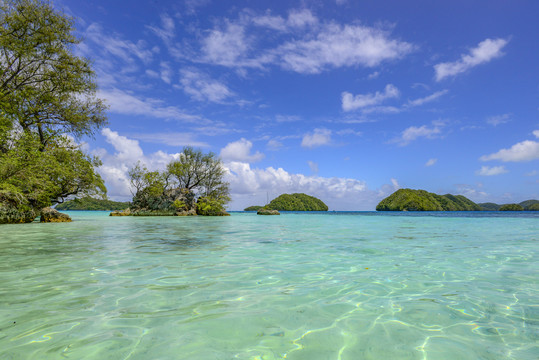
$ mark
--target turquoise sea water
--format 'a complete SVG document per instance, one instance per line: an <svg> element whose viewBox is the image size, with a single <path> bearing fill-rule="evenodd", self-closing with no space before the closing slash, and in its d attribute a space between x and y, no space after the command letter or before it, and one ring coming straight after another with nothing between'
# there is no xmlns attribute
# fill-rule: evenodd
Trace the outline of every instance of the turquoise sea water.
<svg viewBox="0 0 539 360"><path fill-rule="evenodd" d="M355 359L539 359L539 213L366 213L284 214L280 216L258 216L253 213L233 213L231 217L216 218L198 217L109 217L103 212L70 212L74 223L10 225L0 225L0 359Z"/></svg>

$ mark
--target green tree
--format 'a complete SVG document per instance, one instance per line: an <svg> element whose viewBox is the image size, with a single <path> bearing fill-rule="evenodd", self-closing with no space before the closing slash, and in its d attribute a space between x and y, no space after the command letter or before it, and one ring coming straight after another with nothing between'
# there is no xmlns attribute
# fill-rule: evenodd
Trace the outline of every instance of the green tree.
<svg viewBox="0 0 539 360"><path fill-rule="evenodd" d="M104 103L95 97L97 88L94 79L95 75L88 60L74 55L73 48L81 41L73 35L74 29L74 20L53 9L49 3L41 0L8 0L1 3L0 12L0 75L0 106L3 115L19 126L25 132L31 131L38 132L43 148L51 138L63 133L68 133L76 137L93 134L95 130L105 124L106 120Z"/></svg>
<svg viewBox="0 0 539 360"><path fill-rule="evenodd" d="M84 153L69 136L75 139L93 135L106 121L104 102L96 98L95 76L88 60L73 54L74 47L81 41L74 36L74 20L52 8L49 2L41 0L0 0L0 210L0 214L15 211L13 207L24 210L36 209L60 202L72 195L104 196L106 191L103 181L94 168L100 165L99 160Z"/></svg>
<svg viewBox="0 0 539 360"><path fill-rule="evenodd" d="M230 201L229 190L229 185L224 179L226 172L221 160L212 152L205 154L200 150L196 150L191 147L185 147L178 159L169 163L164 172L150 171L138 161L128 172L133 194L134 192L133 203L134 208L146 209L152 211L173 212L180 208L185 208L187 204L176 201L175 196L186 196L190 193L189 199L197 198L196 210L201 215L217 215L225 212L225 204ZM179 189L183 191L174 191Z"/></svg>

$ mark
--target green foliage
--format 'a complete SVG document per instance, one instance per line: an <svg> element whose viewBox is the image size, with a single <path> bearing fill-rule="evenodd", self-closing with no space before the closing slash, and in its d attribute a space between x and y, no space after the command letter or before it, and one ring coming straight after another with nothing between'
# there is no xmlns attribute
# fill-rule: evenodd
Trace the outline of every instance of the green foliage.
<svg viewBox="0 0 539 360"><path fill-rule="evenodd" d="M538 202L527 206L527 207L524 208L524 210L529 211L539 211L539 202Z"/></svg>
<svg viewBox="0 0 539 360"><path fill-rule="evenodd" d="M527 210L533 205L539 204L539 200L535 200L531 199L531 200L522 201L522 202L518 204L520 205L526 210Z"/></svg>
<svg viewBox="0 0 539 360"><path fill-rule="evenodd" d="M264 207L262 206L250 206L246 208L245 207L244 211L257 211L262 208Z"/></svg>
<svg viewBox="0 0 539 360"><path fill-rule="evenodd" d="M403 189L399 189L388 197L382 200L376 207L376 211L478 211L482 209L476 204L462 195L455 196L450 194L443 195L439 195L422 190Z"/></svg>
<svg viewBox="0 0 539 360"><path fill-rule="evenodd" d="M40 143L38 135L31 133L22 133L17 137L13 137L9 144L4 144L4 152L0 154L0 188L13 187L27 199L29 205L36 208L43 208L62 201L71 195L104 196L106 189L102 179L95 171L94 167L99 166L100 162L95 158L88 156L69 140L63 137L51 137L44 149L40 150Z"/></svg>
<svg viewBox="0 0 539 360"><path fill-rule="evenodd" d="M0 0L0 190L9 195L3 203L15 212L22 204L32 209L39 209L60 202L72 195L103 196L106 191L103 181L93 168L101 164L96 158L84 154L76 144L65 135L70 135L76 138L93 134L106 123L105 107L102 101L96 98L96 86L89 60L73 55L74 46L80 42L73 34L75 30L73 20L56 11L48 1L40 0ZM20 198L25 200L15 206L7 198Z"/></svg>
<svg viewBox="0 0 539 360"><path fill-rule="evenodd" d="M525 209L519 204L504 204L506 205L502 205L499 209L499 211L522 211Z"/></svg>
<svg viewBox="0 0 539 360"><path fill-rule="evenodd" d="M195 150L191 147L185 147L179 159L168 164L164 172L150 171L140 162L134 165L128 173L134 194L133 201L133 210L137 212L144 211L149 212L153 211L165 213L169 212L173 214L177 211L187 211L194 210L201 215L219 215L225 212L225 204L230 201L229 192L229 184L224 181L225 170L220 159L213 153L204 154L199 150ZM195 197L198 197L198 202L195 207Z"/></svg>
<svg viewBox="0 0 539 360"><path fill-rule="evenodd" d="M196 209L197 215L208 216L219 216L228 215L224 207L224 203L218 199L213 198L209 197L200 197L197 202Z"/></svg>
<svg viewBox="0 0 539 360"><path fill-rule="evenodd" d="M265 208L274 210L287 211L327 211L328 209L327 205L320 200L312 196L307 195L302 193L296 193L292 194L283 194L276 198L271 201Z"/></svg>
<svg viewBox="0 0 539 360"><path fill-rule="evenodd" d="M480 203L478 204L481 208L482 211L498 211L500 207L500 205L490 202L486 202L488 203Z"/></svg>
<svg viewBox="0 0 539 360"><path fill-rule="evenodd" d="M129 202L117 202L109 200L92 198L93 197L83 197L67 201L56 206L56 210L102 210L100 211L109 210L126 210L129 206Z"/></svg>
<svg viewBox="0 0 539 360"><path fill-rule="evenodd" d="M65 132L76 136L91 135L107 121L104 112L106 108L102 101L95 97L97 88L89 60L72 54L74 47L81 41L74 36L74 20L55 10L48 1L38 0L7 0L0 3L0 64L0 104L1 112L24 131L34 131L39 134L41 143L45 145L49 138Z"/></svg>
<svg viewBox="0 0 539 360"><path fill-rule="evenodd" d="M187 210L187 206L185 202L178 199L173 202L173 206L178 210Z"/></svg>

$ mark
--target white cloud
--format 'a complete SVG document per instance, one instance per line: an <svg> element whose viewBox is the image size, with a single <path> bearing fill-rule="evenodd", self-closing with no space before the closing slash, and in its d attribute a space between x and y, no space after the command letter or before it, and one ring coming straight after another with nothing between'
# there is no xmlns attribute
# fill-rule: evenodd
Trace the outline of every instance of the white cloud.
<svg viewBox="0 0 539 360"><path fill-rule="evenodd" d="M285 68L296 72L310 74L319 73L328 68L348 67L360 65L370 67L378 65L384 61L400 58L414 50L414 46L406 42L390 39L388 32L380 29L356 25L342 25L331 23L322 27L320 32L314 36L309 36L303 39L287 42L274 51L278 55L280 64Z"/></svg>
<svg viewBox="0 0 539 360"><path fill-rule="evenodd" d="M147 142L152 143L162 144L170 146L182 146L205 147L210 147L207 143L195 140L192 133L167 132L163 133L133 133L129 135L136 139Z"/></svg>
<svg viewBox="0 0 539 360"><path fill-rule="evenodd" d="M530 140L525 140L514 145L508 149L502 149L495 153L489 155L485 155L479 158L481 161L498 160L505 162L522 162L535 160L539 159L539 142ZM539 130L538 133L539 136Z"/></svg>
<svg viewBox="0 0 539 360"><path fill-rule="evenodd" d="M302 147L311 148L329 144L331 141L331 130L318 128L311 133L305 134L303 137L301 144Z"/></svg>
<svg viewBox="0 0 539 360"><path fill-rule="evenodd" d="M212 30L208 36L203 41L203 45L202 49L204 54L205 60L212 63L227 66L237 66L240 62L239 60L245 56L250 48L249 43L245 35L245 30L244 26L238 24L228 23L224 29L220 30L216 29Z"/></svg>
<svg viewBox="0 0 539 360"><path fill-rule="evenodd" d="M318 163L314 162L309 160L308 162L307 160L308 165L310 169L313 174L318 174L319 170L319 168Z"/></svg>
<svg viewBox="0 0 539 360"><path fill-rule="evenodd" d="M426 103L431 102L448 93L448 90L442 90L434 93L428 96L409 101L407 106L420 106Z"/></svg>
<svg viewBox="0 0 539 360"><path fill-rule="evenodd" d="M161 68L160 75L161 78L165 83L170 84L172 80L172 70L167 62L161 62L160 67Z"/></svg>
<svg viewBox="0 0 539 360"><path fill-rule="evenodd" d="M170 16L166 14L162 14L161 19L162 27L148 26L149 29L153 32L167 44L174 38L175 31L175 27L174 20Z"/></svg>
<svg viewBox="0 0 539 360"><path fill-rule="evenodd" d="M392 84L387 84L383 92L379 92L366 94L362 94L354 95L348 92L344 92L341 94L342 100L342 109L345 111L350 111L365 107L377 105L381 103L387 99L395 98L399 96L400 94L399 90Z"/></svg>
<svg viewBox="0 0 539 360"><path fill-rule="evenodd" d="M277 150L283 147L283 146L282 142L279 141L274 139L270 139L266 145L269 150Z"/></svg>
<svg viewBox="0 0 539 360"><path fill-rule="evenodd" d="M250 163L259 161L264 158L264 154L257 151L255 154L250 154L253 145L251 141L250 141L243 138L235 142L228 143L220 152L220 157L225 161L238 161Z"/></svg>
<svg viewBox="0 0 539 360"><path fill-rule="evenodd" d="M373 210L383 194L369 190L365 182L356 179L346 178L329 178L290 173L281 168L277 169L270 167L264 169L252 168L249 164L240 162L230 162L225 164L229 170L227 179L230 183L231 196L233 200L229 207L233 209L242 209L251 205L264 205L266 201L266 195L269 194L271 199L283 193L305 193L319 198L327 204L330 209L345 210Z"/></svg>
<svg viewBox="0 0 539 360"><path fill-rule="evenodd" d="M461 55L461 59L454 62L448 62L436 64L434 67L437 81L441 81L444 78L462 73L476 66L490 61L503 55L502 50L509 40L499 38L497 39L487 39L479 43L477 47L470 50L470 53Z"/></svg>
<svg viewBox="0 0 539 360"><path fill-rule="evenodd" d="M428 160L425 164L426 167L428 167L432 166L436 164L438 159L434 158L432 158Z"/></svg>
<svg viewBox="0 0 539 360"><path fill-rule="evenodd" d="M498 115L487 118L486 122L491 125L496 126L500 124L506 123L510 121L511 121L512 114L507 113L507 114Z"/></svg>
<svg viewBox="0 0 539 360"><path fill-rule="evenodd" d="M409 127L402 132L400 138L393 141L399 143L399 145L403 146L407 145L418 138L423 137L430 139L437 138L441 133L441 128L443 125L443 123L435 122L432 127L425 125L419 127L413 126Z"/></svg>
<svg viewBox="0 0 539 360"><path fill-rule="evenodd" d="M319 20L314 16L310 10L306 9L300 10L291 10L288 15L288 18L286 19L280 16L273 16L268 13L267 15L253 17L251 20L255 25L268 28L279 31L287 31L291 30L295 28L300 28L304 27L308 25L315 25Z"/></svg>
<svg viewBox="0 0 539 360"><path fill-rule="evenodd" d="M182 89L194 99L200 101L208 101L216 103L223 103L224 100L235 95L226 85L216 80L212 79L207 75L192 69L185 69L180 71L181 75L180 82L182 86Z"/></svg>
<svg viewBox="0 0 539 360"><path fill-rule="evenodd" d="M539 138L539 130L535 130L531 133L536 137Z"/></svg>
<svg viewBox="0 0 539 360"><path fill-rule="evenodd" d="M300 116L292 115L276 115L275 120L278 122L291 122L300 121L301 119L301 117Z"/></svg>
<svg viewBox="0 0 539 360"><path fill-rule="evenodd" d="M108 143L112 145L115 151L113 154L109 154L105 149L95 149L91 154L99 156L103 164L97 169L107 185L108 195L112 198L120 200L130 200L131 195L129 179L127 173L130 167L140 161L150 169L155 170L157 169L162 170L171 161L179 156L179 154L168 154L161 151L157 151L149 156L145 156L137 140L133 140L121 135L117 132L113 131L108 128L104 128L101 133L105 138Z"/></svg>
<svg viewBox="0 0 539 360"><path fill-rule="evenodd" d="M495 167L482 166L480 170L476 171L476 175L485 176L492 176L507 173L507 171L504 166L493 166Z"/></svg>
<svg viewBox="0 0 539 360"><path fill-rule="evenodd" d="M111 55L115 58L119 58L128 63L132 63L135 57L147 64L153 59L153 54L151 50L147 49L147 45L145 42L141 41L134 43L128 40L122 39L118 36L114 35L109 35L99 24L93 23L85 30L85 38L100 46L96 47L103 53Z"/></svg>
<svg viewBox="0 0 539 360"><path fill-rule="evenodd" d="M173 106L165 106L161 100L149 98L141 98L119 89L114 88L107 90L102 90L98 91L98 97L106 100L108 105L110 105L110 111L116 113L130 115L139 115L157 118L179 120L189 122L204 123L208 123L209 121L198 116L185 113L183 110Z"/></svg>

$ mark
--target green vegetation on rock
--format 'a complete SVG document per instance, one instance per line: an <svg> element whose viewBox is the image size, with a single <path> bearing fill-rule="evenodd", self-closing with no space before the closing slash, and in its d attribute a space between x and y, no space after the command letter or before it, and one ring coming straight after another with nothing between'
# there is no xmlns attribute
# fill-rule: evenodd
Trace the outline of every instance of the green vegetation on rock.
<svg viewBox="0 0 539 360"><path fill-rule="evenodd" d="M262 208L264 207L262 206L250 206L246 208L245 207L244 211L257 211Z"/></svg>
<svg viewBox="0 0 539 360"><path fill-rule="evenodd" d="M534 203L524 208L524 210L529 211L539 211L539 201L538 203Z"/></svg>
<svg viewBox="0 0 539 360"><path fill-rule="evenodd" d="M530 210L533 206L533 208L537 208L537 205L539 205L539 200L530 199L530 200L523 201L518 204L524 208L524 210Z"/></svg>
<svg viewBox="0 0 539 360"><path fill-rule="evenodd" d="M482 211L498 211L501 205L495 203L489 202L485 203L480 203L478 204L481 208Z"/></svg>
<svg viewBox="0 0 539 360"><path fill-rule="evenodd" d="M175 215L180 216L200 215L207 216L226 216L225 205L230 200L229 193L229 184L224 181L225 170L220 159L213 153L204 154L200 150L196 150L191 147L185 147L179 158L168 164L165 171L150 171L140 162L128 171L134 195L129 214L135 216L171 216Z"/></svg>
<svg viewBox="0 0 539 360"><path fill-rule="evenodd" d="M84 197L66 201L66 202L59 204L55 207L58 210L99 210L104 211L111 210L126 210L129 206L129 202L117 202L109 200L97 199L89 197Z"/></svg>
<svg viewBox="0 0 539 360"><path fill-rule="evenodd" d="M499 209L499 211L522 211L525 209L519 204L503 204Z"/></svg>
<svg viewBox="0 0 539 360"><path fill-rule="evenodd" d="M269 204L264 207L271 210L288 211L328 211L328 206L323 202L319 199L302 193L295 193L293 194L283 194L272 200Z"/></svg>
<svg viewBox="0 0 539 360"><path fill-rule="evenodd" d="M462 195L453 195L449 194L443 195L439 195L422 190L404 189L399 189L379 203L376 208L377 211L481 211L481 207Z"/></svg>
<svg viewBox="0 0 539 360"><path fill-rule="evenodd" d="M80 40L75 36L74 20L55 10L50 2L42 0L7 0L0 3L0 223L32 221L43 208L55 204L72 195L105 196L106 189L103 181L94 169L101 164L97 159L84 153L73 140L92 135L106 123L104 102L96 98L97 90L94 73L89 60L75 55L74 51Z"/></svg>

